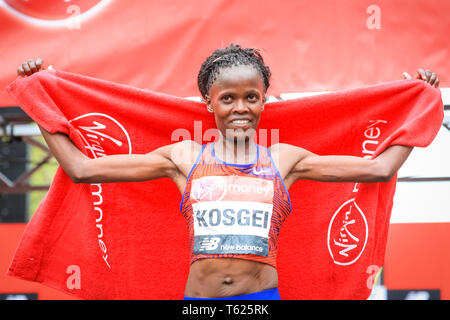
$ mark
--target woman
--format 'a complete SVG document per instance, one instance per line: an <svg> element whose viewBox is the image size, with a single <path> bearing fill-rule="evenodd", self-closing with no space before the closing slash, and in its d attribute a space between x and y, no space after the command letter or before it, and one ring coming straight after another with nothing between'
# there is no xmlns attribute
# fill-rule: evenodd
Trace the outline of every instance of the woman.
<svg viewBox="0 0 450 320"><path fill-rule="evenodd" d="M263 110L270 78L270 71L257 50L232 45L224 49L217 50L204 61L198 76L198 85L208 109L214 116L220 137L217 141L202 146L193 141L184 141L161 147L147 154L115 155L92 159L87 157L75 147L66 135L59 133L51 134L41 127L41 132L53 154L63 169L75 183L133 182L168 177L174 181L182 195L181 211L187 220L190 236L191 264L185 291L185 299L205 298L232 299L279 299L276 265L277 240L280 226L290 211L289 189L295 181L303 179L333 182L387 182L394 176L412 151L412 147L396 145L388 148L374 160L351 156L318 156L300 147L280 143L267 148L256 145L252 138L257 128ZM30 60L18 68L18 75L29 75L42 69L42 60ZM439 83L435 73L419 69L417 77L437 87Z"/></svg>

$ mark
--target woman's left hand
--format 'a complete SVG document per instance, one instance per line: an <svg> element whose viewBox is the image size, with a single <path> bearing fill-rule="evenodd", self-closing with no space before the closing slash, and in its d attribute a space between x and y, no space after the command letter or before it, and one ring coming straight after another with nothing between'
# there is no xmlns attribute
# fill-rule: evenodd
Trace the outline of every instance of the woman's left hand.
<svg viewBox="0 0 450 320"><path fill-rule="evenodd" d="M433 72L429 70L418 69L417 72L416 79L420 79L425 81L431 85L437 88L439 85L439 80L436 74ZM406 72L404 72L403 75L405 79L411 79L411 76Z"/></svg>

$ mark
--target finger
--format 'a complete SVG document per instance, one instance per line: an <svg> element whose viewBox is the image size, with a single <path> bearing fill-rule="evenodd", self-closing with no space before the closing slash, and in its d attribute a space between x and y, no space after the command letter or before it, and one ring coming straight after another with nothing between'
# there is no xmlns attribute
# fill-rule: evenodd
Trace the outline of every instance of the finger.
<svg viewBox="0 0 450 320"><path fill-rule="evenodd" d="M430 70L426 70L425 74L426 73L427 80L425 80L429 83L430 83L431 75L432 77L432 72Z"/></svg>
<svg viewBox="0 0 450 320"><path fill-rule="evenodd" d="M24 76L25 74L25 73L22 66L19 66L17 70L17 74L20 76Z"/></svg>
<svg viewBox="0 0 450 320"><path fill-rule="evenodd" d="M38 70L40 70L43 64L43 60L41 58L37 58L39 59L36 59L36 66Z"/></svg>
<svg viewBox="0 0 450 320"><path fill-rule="evenodd" d="M434 84L434 85L437 89L439 85L440 80L439 82L439 79L437 79Z"/></svg>
<svg viewBox="0 0 450 320"><path fill-rule="evenodd" d="M426 82L426 74L424 70L422 69L418 69L417 73L418 71L418 73L416 78L419 79L425 80Z"/></svg>
<svg viewBox="0 0 450 320"><path fill-rule="evenodd" d="M38 70L35 64L34 60L30 59L28 62L28 64L32 73L38 72Z"/></svg>
<svg viewBox="0 0 450 320"><path fill-rule="evenodd" d="M437 75L434 73L432 73L430 77L430 85L434 85L435 82L437 78Z"/></svg>
<svg viewBox="0 0 450 320"><path fill-rule="evenodd" d="M28 76L32 74L31 70L27 62L24 62L22 65L22 66L24 70L26 75L28 75Z"/></svg>
<svg viewBox="0 0 450 320"><path fill-rule="evenodd" d="M403 75L405 79L411 79L411 77L407 72L403 72Z"/></svg>

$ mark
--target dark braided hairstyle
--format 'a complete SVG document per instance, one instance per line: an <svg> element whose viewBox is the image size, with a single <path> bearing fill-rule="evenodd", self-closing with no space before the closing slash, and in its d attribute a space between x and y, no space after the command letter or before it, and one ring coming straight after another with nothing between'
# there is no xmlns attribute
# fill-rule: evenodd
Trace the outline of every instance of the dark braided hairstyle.
<svg viewBox="0 0 450 320"><path fill-rule="evenodd" d="M253 66L260 73L264 83L264 92L266 92L271 82L269 82L271 74L269 67L265 65L261 55L257 49L249 48L244 49L239 45L232 44L223 49L218 49L214 51L212 55L205 60L202 65L198 75L198 87L203 98L205 98L221 69L232 67L232 66L245 65Z"/></svg>

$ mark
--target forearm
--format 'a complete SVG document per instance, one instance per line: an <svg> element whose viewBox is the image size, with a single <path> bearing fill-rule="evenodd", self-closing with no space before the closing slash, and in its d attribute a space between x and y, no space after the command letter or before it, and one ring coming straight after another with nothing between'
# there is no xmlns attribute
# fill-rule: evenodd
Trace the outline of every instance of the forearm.
<svg viewBox="0 0 450 320"><path fill-rule="evenodd" d="M60 133L50 133L40 126L39 127L42 134L52 154L56 159L62 168L71 179L72 181L77 182L82 174L84 164L89 158L82 153L72 142L67 135Z"/></svg>

